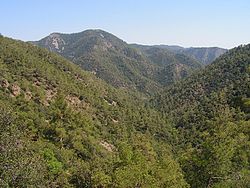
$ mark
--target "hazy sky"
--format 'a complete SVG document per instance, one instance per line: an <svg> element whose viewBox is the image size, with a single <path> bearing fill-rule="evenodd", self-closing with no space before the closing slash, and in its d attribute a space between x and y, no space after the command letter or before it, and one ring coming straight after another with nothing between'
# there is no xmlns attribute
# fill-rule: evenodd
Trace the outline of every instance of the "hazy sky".
<svg viewBox="0 0 250 188"><path fill-rule="evenodd" d="M96 28L102 29L112 33L129 43L154 44L158 44L181 45L186 47L193 46L215 46L231 48L241 44L250 43L250 0L1 0L0 5L0 33L6 36L23 40L38 40L53 32L59 32L66 33L79 32L87 29Z"/></svg>

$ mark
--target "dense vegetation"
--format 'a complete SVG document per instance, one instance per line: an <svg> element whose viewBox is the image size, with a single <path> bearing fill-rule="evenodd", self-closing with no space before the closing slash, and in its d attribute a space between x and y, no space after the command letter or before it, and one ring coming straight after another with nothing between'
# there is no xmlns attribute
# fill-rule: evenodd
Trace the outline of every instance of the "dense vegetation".
<svg viewBox="0 0 250 188"><path fill-rule="evenodd" d="M249 119L250 79L249 75L250 71L250 45L245 46L241 46L230 51L210 65L202 71L193 75L187 79L167 89L152 100L155 106L167 116L172 117L172 121L179 134L176 150L176 156L178 156L182 169L184 170L186 179L192 187L250 187L249 177L250 173L249 165L250 153L250 143L249 139L250 133L250 123Z"/></svg>
<svg viewBox="0 0 250 188"><path fill-rule="evenodd" d="M82 32L73 34L66 34L54 33L38 41L33 43L39 46L44 47L65 57L66 58L79 65L85 70L90 71L100 78L104 80L108 83L116 87L123 87L140 91L149 94L160 89L164 86L169 85L181 79L186 77L193 72L193 70L201 69L202 65L194 59L184 54L176 54L165 49L147 46L134 45L130 45L113 35L101 30L87 30Z"/></svg>
<svg viewBox="0 0 250 188"><path fill-rule="evenodd" d="M116 47L120 40L113 42L111 49L100 49L104 42L95 36L89 37L99 44L92 52L93 40L89 42L91 55L101 61L107 58L107 65L111 66L114 57L122 57L126 59L126 66L120 69L125 71L127 66L134 66L131 70L140 70L164 65L165 74L173 75L167 87L162 91L154 88L160 88L159 82L151 73L142 77L150 87L143 87L142 91L154 89L157 93L148 100L147 95L134 90L128 90L130 83L124 88L115 88L102 80L97 78L95 74L83 71L81 67L74 64L60 56L28 43L0 37L0 187L144 187L192 187L196 188L209 187L250 187L250 171L249 166L250 152L250 77L250 45L242 46L229 51L207 67L200 70L200 64L191 58L181 54L170 53L157 47L148 49L141 56L136 49L129 47L124 43L124 48ZM183 78L191 74L180 71L180 75L174 74L171 69L176 70L176 66L180 70L184 66L192 67L192 71L198 71L185 79L173 85L181 74L187 74ZM66 37L58 39L58 35L54 34L58 40L52 39L51 51L64 50L59 46L61 41L66 52ZM128 83L126 79L130 78L133 86L137 74L133 74L117 78L120 82ZM146 59L151 63L149 67L139 67L140 63L134 65L136 59ZM82 54L82 44L79 40L74 47ZM113 69L114 82L118 75ZM128 60L127 52L133 58ZM111 35L104 36L100 38L107 38ZM82 62L88 62L86 58ZM166 78L165 82L170 80Z"/></svg>
<svg viewBox="0 0 250 188"><path fill-rule="evenodd" d="M154 74L154 79L158 83L159 83L163 86L168 86L182 79L187 77L196 70L199 70L203 68L203 65L193 58L186 55L182 53L174 53L166 49L158 47L150 46L137 45L133 44L132 46L142 51L145 55L153 64L158 65L157 70Z"/></svg>
<svg viewBox="0 0 250 188"><path fill-rule="evenodd" d="M188 187L178 163L172 153L172 144L175 139L175 132L168 122L155 111L144 106L138 94L122 90L117 90L98 79L92 74L83 71L78 67L59 56L30 44L0 37L0 139L0 187L128 187Z"/></svg>
<svg viewBox="0 0 250 188"><path fill-rule="evenodd" d="M74 34L52 34L37 42L33 43L58 53L81 67L85 70L90 71L98 77L104 80L108 83L116 87L128 88L146 92L153 91L160 85L151 79L154 70L156 70L156 66L145 59L143 55L120 39L111 34L101 30L88 30Z"/></svg>

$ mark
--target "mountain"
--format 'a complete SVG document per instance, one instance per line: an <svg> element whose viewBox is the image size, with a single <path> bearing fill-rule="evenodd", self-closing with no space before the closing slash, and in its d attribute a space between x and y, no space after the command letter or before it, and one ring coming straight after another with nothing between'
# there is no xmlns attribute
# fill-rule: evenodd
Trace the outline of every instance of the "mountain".
<svg viewBox="0 0 250 188"><path fill-rule="evenodd" d="M173 96L178 98L178 100L171 100L174 104L174 108L177 109L176 105L183 108L189 108L190 103L193 105L197 105L192 102L202 101L204 97L211 97L212 93L216 92L218 93L222 91L227 92L227 95L232 101L235 96L233 95L243 95L247 93L248 85L249 85L248 81L249 77L248 71L249 61L248 57L249 49L250 44L246 46L241 46L230 51L223 55L210 65L208 65L205 69L198 72L192 75L186 79L179 83L171 87L164 91L164 93L168 93L167 96ZM165 110L169 112L173 110L170 106L163 104ZM187 106L182 106L187 103ZM194 94L190 92L195 91Z"/></svg>
<svg viewBox="0 0 250 188"><path fill-rule="evenodd" d="M156 45L156 47L167 49L175 53L181 53L189 56L196 59L198 61L205 65L207 65L213 62L214 60L222 55L228 51L229 50L221 48L215 47L203 47L197 48L193 47L189 48L185 48L178 46L159 45Z"/></svg>
<svg viewBox="0 0 250 188"><path fill-rule="evenodd" d="M58 55L31 44L0 37L0 187L141 187L189 187L185 180L180 167L174 156L172 146L176 137L174 127L156 111L144 105L143 97L128 90L116 89L90 73L84 71L79 67ZM54 47L63 50L59 45Z"/></svg>
<svg viewBox="0 0 250 188"><path fill-rule="evenodd" d="M159 84L155 82L151 79L155 67L152 63L148 62L140 52L126 44L125 42L111 34L101 30L87 30L82 32L73 34L64 34L54 33L37 42L33 43L46 48L51 51L56 52L79 65L85 70L90 71L97 76L116 87L132 88L145 91L156 89Z"/></svg>
<svg viewBox="0 0 250 188"><path fill-rule="evenodd" d="M116 88L110 85L89 71L84 71L78 66L59 55L29 43L14 40L0 36L0 187L132 187L191 187L195 188L206 187L250 187L250 171L249 166L250 152L250 45L240 46L225 53L211 64L176 83L170 85L162 90L157 90L156 94L149 99L142 93L122 88ZM183 59L191 65L193 60L182 54L178 55L150 47L148 51L133 49L157 67L171 66L172 61L168 64L161 54L173 56L175 61Z"/></svg>
<svg viewBox="0 0 250 188"><path fill-rule="evenodd" d="M180 163L185 175L187 182L193 187L249 187L250 183L249 179L250 139L249 141L250 129L250 102L250 45L240 46L227 52L205 68L180 82L169 87L152 99L155 108L162 112L164 116L172 117L172 121L179 133L178 141L175 149Z"/></svg>
<svg viewBox="0 0 250 188"><path fill-rule="evenodd" d="M174 53L167 49L160 48L158 47L141 45L135 44L131 45L141 51L151 62L157 65L158 65L158 71L154 74L155 76L155 80L165 86L171 85L177 81L182 79L192 74L194 71L199 70L203 68L203 65L193 58L181 53Z"/></svg>
<svg viewBox="0 0 250 188"><path fill-rule="evenodd" d="M183 51L185 54L189 55L194 58L198 60L200 62L206 65L212 63L214 60L222 55L228 51L225 49L220 48L216 47L209 47L205 48L205 47L203 48L188 48Z"/></svg>
<svg viewBox="0 0 250 188"><path fill-rule="evenodd" d="M194 61L196 68L202 67L196 61L189 57L178 57L181 55L176 55L169 51L158 48L156 52L145 51L128 44L110 33L100 30L87 30L82 32L73 34L66 34L54 33L37 42L32 43L46 48L61 55L79 65L85 70L90 71L97 76L116 87L121 87L139 90L147 93L161 89L161 85L169 85L180 79L187 76L193 68L190 62ZM160 61L166 61L165 63L161 63L156 59L152 58L156 53Z"/></svg>

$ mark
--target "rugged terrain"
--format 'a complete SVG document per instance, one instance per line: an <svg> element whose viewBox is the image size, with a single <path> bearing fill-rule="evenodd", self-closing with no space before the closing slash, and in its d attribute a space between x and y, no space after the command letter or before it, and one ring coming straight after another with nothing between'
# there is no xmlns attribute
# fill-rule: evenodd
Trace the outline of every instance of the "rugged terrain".
<svg viewBox="0 0 250 188"><path fill-rule="evenodd" d="M160 90L163 86L167 86L191 74L195 70L200 69L204 66L199 61L190 56L183 53L179 53L173 52L167 49L155 47L146 47L138 45L130 45L110 33L100 30L87 30L82 32L73 34L66 34L54 33L38 41L33 43L39 46L44 47L63 56L76 64L80 65L83 69L91 72L108 83L116 87L120 87L134 89L146 93L150 93L153 91Z"/></svg>
<svg viewBox="0 0 250 188"><path fill-rule="evenodd" d="M35 44L48 48L49 50L27 43L0 36L0 187L142 187L205 187L249 187L250 129L250 45L240 46L227 52L212 63L204 67L195 59L182 53L175 53L160 47L132 47L114 36L99 30L90 30L82 33L70 34L53 34ZM106 69L98 73L101 68Z"/></svg>
<svg viewBox="0 0 250 188"><path fill-rule="evenodd" d="M161 118L161 114L156 111L145 106L140 95L126 90L116 89L65 59L53 53L30 44L6 38L0 36L0 177L0 187L7 187L133 187L188 187L178 163L172 153L172 144L175 132L165 118Z"/></svg>

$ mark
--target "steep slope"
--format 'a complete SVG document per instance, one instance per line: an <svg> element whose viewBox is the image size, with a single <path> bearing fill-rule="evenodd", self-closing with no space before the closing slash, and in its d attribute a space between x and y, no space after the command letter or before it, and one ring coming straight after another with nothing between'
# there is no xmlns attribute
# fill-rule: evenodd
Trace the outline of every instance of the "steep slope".
<svg viewBox="0 0 250 188"><path fill-rule="evenodd" d="M235 96L234 95L246 94L249 83L249 75L247 71L249 64L248 56L249 50L248 52L249 45L245 46L236 48L227 53L210 65L207 66L204 70L194 74L182 82L181 82L166 90L168 94L165 96L174 96L178 100L170 100L174 103L173 107L177 105L182 108L188 108L189 104L196 105L195 102L201 102L204 97L211 97L211 94L215 92L219 92L223 91L227 92L227 97L232 101ZM172 111L171 106L165 106L166 111ZM188 106L183 106L183 104L187 104ZM189 87L182 87L187 86Z"/></svg>
<svg viewBox="0 0 250 188"><path fill-rule="evenodd" d="M171 116L174 123L179 133L179 140L176 144L176 150L182 168L185 172L185 176L192 187L249 187L250 183L249 177L250 171L249 166L250 152L250 139L249 141L250 129L249 113L250 107L249 103L250 99L250 45L246 45L231 50L219 58L213 63L209 65L202 71L191 76L185 80L170 87L153 99L154 104L164 115Z"/></svg>
<svg viewBox="0 0 250 188"><path fill-rule="evenodd" d="M203 48L188 48L183 51L186 54L191 56L192 57L196 59L205 65L212 63L215 59L227 52L227 50L225 49L220 48L216 47L209 47L205 48L205 47Z"/></svg>
<svg viewBox="0 0 250 188"><path fill-rule="evenodd" d="M101 30L87 30L82 32L73 34L64 34L54 33L37 42L34 42L34 44L44 47L52 51L56 52L79 65L85 70L90 71L97 76L116 87L136 88L141 91L155 90L159 84L158 84L151 79L155 68L154 64L147 61L143 55L135 49L126 44L125 42L111 34Z"/></svg>
<svg viewBox="0 0 250 188"><path fill-rule="evenodd" d="M145 187L188 187L177 162L175 161L171 150L175 135L174 130L168 122L155 111L144 106L137 95L121 90L117 90L98 79L92 74L81 70L80 68L61 57L46 50L23 42L0 37L0 187L7 187Z"/></svg>
<svg viewBox="0 0 250 188"><path fill-rule="evenodd" d="M213 62L214 60L222 55L228 51L229 50L221 48L215 47L203 47L197 48L193 47L189 48L185 48L178 46L159 45L155 45L160 48L167 49L175 53L181 53L189 56L195 59L205 65L207 65Z"/></svg>
<svg viewBox="0 0 250 188"><path fill-rule="evenodd" d="M149 93L160 90L162 85L164 86L169 85L185 77L195 70L199 69L203 66L191 57L184 54L176 54L165 49L140 45L130 45L113 35L101 30L87 30L80 33L70 34L66 34L54 33L37 42L32 42L35 44L48 49L51 51L56 52L79 65L85 70L90 71L97 76L116 87L121 87L130 88Z"/></svg>
<svg viewBox="0 0 250 188"><path fill-rule="evenodd" d="M141 45L133 44L132 46L142 51L149 60L153 63L157 65L158 65L158 70L155 72L154 77L155 80L165 86L170 85L188 76L193 72L196 70L202 69L203 65L196 60L184 54L180 53L174 53L166 49L160 48L158 47Z"/></svg>

